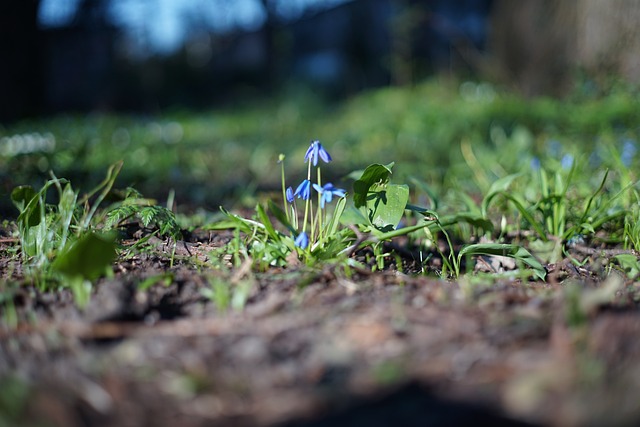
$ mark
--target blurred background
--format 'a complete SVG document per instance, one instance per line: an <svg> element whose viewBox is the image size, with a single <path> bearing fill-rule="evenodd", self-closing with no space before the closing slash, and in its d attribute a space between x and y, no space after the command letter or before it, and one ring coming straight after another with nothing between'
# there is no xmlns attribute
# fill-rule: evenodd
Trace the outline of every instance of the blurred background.
<svg viewBox="0 0 640 427"><path fill-rule="evenodd" d="M303 85L332 100L372 87L412 84L434 73L471 76L503 84L528 96L546 95L563 96L570 92L579 73L601 80L613 75L637 83L640 76L639 0L630 0L362 0L25 0L1 2L0 11L0 122L68 111L120 111L157 112L176 107L203 108L274 93L284 87Z"/></svg>
<svg viewBox="0 0 640 427"><path fill-rule="evenodd" d="M311 139L320 139L335 157L327 177L348 186L343 177L370 162L396 161L395 179L416 179L443 193L452 188L471 193L483 192L494 179L529 168L532 160L548 157L554 162L569 154L592 166L616 168L616 154L628 146L635 150L640 131L640 0L65 0L11 0L0 4L0 215L16 214L8 196L15 186L29 183L38 188L53 172L85 190L100 182L111 163L125 161L117 186L134 186L147 196L165 200L173 189L177 204L214 210L231 200L250 206L261 193L279 188L278 155L286 152L291 184L305 175L304 153Z"/></svg>

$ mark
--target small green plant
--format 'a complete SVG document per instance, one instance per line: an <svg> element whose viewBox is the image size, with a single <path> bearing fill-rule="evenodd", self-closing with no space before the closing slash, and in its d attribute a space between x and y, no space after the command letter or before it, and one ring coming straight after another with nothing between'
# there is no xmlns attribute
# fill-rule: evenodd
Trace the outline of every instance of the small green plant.
<svg viewBox="0 0 640 427"><path fill-rule="evenodd" d="M435 240L435 233L441 232L448 242L450 250L448 255L442 254L445 264L444 274L450 272L456 276L461 274L462 258L477 255L500 255L514 258L534 269L535 276L544 279L546 273L543 267L526 249L514 244L476 244L466 245L456 254L445 228L464 222L484 231L493 230L491 222L481 216L468 213L450 215L441 221L436 213L409 203L410 190L407 185L392 183L390 179L394 164L373 164L361 171L354 172L349 176L354 179L353 190L353 204L347 207L346 191L335 187L329 183L322 185L319 158L325 163L332 161L330 155L318 141L313 141L305 156L308 166L307 178L294 190L286 186L283 154L279 159L281 164L283 209L270 200L268 204L269 211L288 233L280 231L273 223L264 206L258 204L254 219L246 219L226 211L227 221L216 223L212 228L233 228L243 232L246 237L245 247L249 256L258 261L262 267L291 264L292 255L310 265L320 261L341 259L352 265L358 264L349 256L356 251L368 246L372 248L375 259L374 269L383 269L387 258L394 255L385 244L395 238L424 230L429 238ZM420 214L419 218L411 225L401 226L407 211ZM332 212L325 211L335 196L339 198ZM304 201L304 213L298 211L296 199ZM311 193L312 187L318 195L315 207ZM316 183L311 184L312 168L315 168Z"/></svg>
<svg viewBox="0 0 640 427"><path fill-rule="evenodd" d="M268 202L267 207L257 204L255 219L246 219L223 210L227 216L227 220L219 222L210 227L215 229L226 228L234 228L241 231L247 236L247 246L249 255L264 268L268 266L284 266L290 263L292 254L310 264L316 261L334 258L344 249L345 245L353 236L353 231L339 226L346 202L346 191L336 187L331 183L322 183L322 163L329 163L333 159L318 140L312 141L304 157L307 167L307 177L294 189L286 184L284 165L285 156L280 154L279 161L281 165L283 206L282 208L272 201ZM269 216L268 212L280 223L285 231L278 230ZM298 201L302 201L304 206L300 213L298 209ZM315 202L312 197L312 188L318 197ZM331 211L330 206L334 199L338 200Z"/></svg>
<svg viewBox="0 0 640 427"><path fill-rule="evenodd" d="M148 227L155 226L157 235L171 237L174 241L181 238L181 230L176 220L175 214L166 207L156 205L153 200L143 198L139 192L132 188L127 188L125 192L125 197L123 201L114 204L107 209L105 215L105 229L119 228L129 221L135 219L140 221L144 227Z"/></svg>
<svg viewBox="0 0 640 427"><path fill-rule="evenodd" d="M632 193L635 200L625 216L624 224L623 241L624 247L627 249L632 249L636 251L640 251L640 196L635 189Z"/></svg>
<svg viewBox="0 0 640 427"><path fill-rule="evenodd" d="M21 186L14 189L10 197L20 213L17 220L20 239L21 252L26 270L42 289L47 289L51 284L55 287L70 287L78 304L82 306L87 303L91 288L91 282L105 272L115 256L115 236L98 229L93 222L97 209L111 189L122 166L121 161L109 168L106 178L100 185L81 198L68 181L52 176L38 192L29 186ZM56 188L58 197L57 204L46 203L50 188Z"/></svg>
<svg viewBox="0 0 640 427"><path fill-rule="evenodd" d="M543 168L539 160L533 159L530 174L516 174L508 175L494 182L482 202L482 216L488 216L490 207L502 200L514 208L526 225L533 231L534 237L532 247L544 260L553 263L561 259L565 249L565 243L584 236L593 236L607 224L619 222L624 218L626 209L620 202L631 188L633 184L626 184L616 192L610 193L606 188L610 171L605 171L596 189L584 185L578 186L576 182L578 168L573 156L567 154L562 159L558 168L552 174ZM521 178L531 178L525 187L517 188L515 184ZM508 215L508 210L502 206L503 215Z"/></svg>
<svg viewBox="0 0 640 427"><path fill-rule="evenodd" d="M165 208L153 204L133 189L128 189L124 200L99 211L100 206L111 191L122 166L122 161L110 166L104 181L91 191L81 197L67 180L52 176L38 192L29 186L19 186L12 191L11 198L20 213L17 220L21 252L26 271L42 290L46 290L69 287L73 293L76 303L82 307L88 302L93 282L102 275L109 273L109 267L116 256L117 234L114 230L131 218L137 218L145 227L155 225L160 235L167 235L176 240L180 235L180 229L172 212ZM48 203L51 189L57 190L57 203Z"/></svg>

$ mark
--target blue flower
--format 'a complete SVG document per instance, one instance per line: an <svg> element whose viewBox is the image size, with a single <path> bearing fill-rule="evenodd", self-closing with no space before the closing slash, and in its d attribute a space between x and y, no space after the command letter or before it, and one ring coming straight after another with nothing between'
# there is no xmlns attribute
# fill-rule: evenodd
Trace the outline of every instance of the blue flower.
<svg viewBox="0 0 640 427"><path fill-rule="evenodd" d="M317 166L319 156L325 163L329 163L332 159L328 152L324 149L321 143L317 140L311 142L311 144L307 150L304 158L305 162L310 161L313 163L313 166Z"/></svg>
<svg viewBox="0 0 640 427"><path fill-rule="evenodd" d="M293 195L304 200L308 200L310 196L310 181L306 179L298 186Z"/></svg>
<svg viewBox="0 0 640 427"><path fill-rule="evenodd" d="M566 170L570 169L571 168L573 164L574 158L571 154L566 154L562 157L561 162L561 167Z"/></svg>
<svg viewBox="0 0 640 427"><path fill-rule="evenodd" d="M324 208L325 203L331 203L333 196L341 197L345 196L346 192L345 190L334 187L332 183L328 183L321 187L317 184L313 184L314 189L321 195L320 206L322 208Z"/></svg>
<svg viewBox="0 0 640 427"><path fill-rule="evenodd" d="M533 171L537 171L536 172L540 170L541 165L540 161L538 157L533 157L530 162L530 166Z"/></svg>
<svg viewBox="0 0 640 427"><path fill-rule="evenodd" d="M306 233L306 232L303 231L297 236L294 242L295 246L301 248L301 249L305 249L308 247L309 243L309 239Z"/></svg>
<svg viewBox="0 0 640 427"><path fill-rule="evenodd" d="M630 167L633 159L637 151L636 145L634 141L630 139L626 139L624 142L621 155L621 160L624 166Z"/></svg>
<svg viewBox="0 0 640 427"><path fill-rule="evenodd" d="M286 190L286 199L288 203L293 203L294 199L294 193L291 187L288 187Z"/></svg>

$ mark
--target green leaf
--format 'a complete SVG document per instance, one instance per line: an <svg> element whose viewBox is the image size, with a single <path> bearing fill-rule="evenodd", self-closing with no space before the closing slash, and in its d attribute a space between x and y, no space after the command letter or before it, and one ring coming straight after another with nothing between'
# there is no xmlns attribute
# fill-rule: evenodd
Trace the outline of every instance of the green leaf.
<svg viewBox="0 0 640 427"><path fill-rule="evenodd" d="M538 222L537 222L533 216L516 197L510 193L506 191L500 191L493 194L491 198L485 198L486 203L486 207L488 207L489 202L496 196L500 195L512 203L522 216L532 227L543 241L548 241L549 239L542 225Z"/></svg>
<svg viewBox="0 0 640 427"><path fill-rule="evenodd" d="M409 188L407 185L385 184L373 184L370 188L366 203L361 209L372 225L380 231L389 231L395 229L399 223L404 213L409 197Z"/></svg>
<svg viewBox="0 0 640 427"><path fill-rule="evenodd" d="M141 221L145 227L148 227L156 215L156 208L155 210L153 206L149 206L141 209L138 213L138 215Z"/></svg>
<svg viewBox="0 0 640 427"><path fill-rule="evenodd" d="M620 266L626 273L629 278L633 278L637 277L640 273L640 262L635 254L619 254L614 257Z"/></svg>
<svg viewBox="0 0 640 427"><path fill-rule="evenodd" d="M20 186L13 189L11 197L13 203L18 209L20 212L19 220L28 228L39 224L41 219L40 210L40 204L38 194L31 186Z"/></svg>
<svg viewBox="0 0 640 427"><path fill-rule="evenodd" d="M387 183L392 172L391 169L394 163L390 163L389 165L375 164L369 165L364 171L359 179L355 181L353 186L354 190L354 203L357 208L364 206L367 202L368 193L371 186L377 183L381 183L383 184Z"/></svg>
<svg viewBox="0 0 640 427"><path fill-rule="evenodd" d="M103 274L115 257L115 234L108 234L106 235L92 232L84 235L66 250L58 255L51 265L53 270L70 277L79 277L86 280L95 280Z"/></svg>
<svg viewBox="0 0 640 427"><path fill-rule="evenodd" d="M22 213L27 205L33 198L37 194L35 190L30 186L24 185L26 186L19 186L14 189L11 194L11 199L13 203L18 209Z"/></svg>
<svg viewBox="0 0 640 427"><path fill-rule="evenodd" d="M479 214L468 213L460 213L453 215L448 216L440 217L440 226L445 227L463 222L467 223L478 229L482 230L484 232L492 232L494 229L493 223L491 221Z"/></svg>
<svg viewBox="0 0 640 427"><path fill-rule="evenodd" d="M346 199L347 198L343 197L338 200L332 216L331 217L330 221L327 226L327 231L328 229L327 235L330 236L334 235L337 231L340 220L344 212L346 205Z"/></svg>
<svg viewBox="0 0 640 427"><path fill-rule="evenodd" d="M261 223L257 221L244 218L238 215L231 213L222 207L220 207L221 212L227 216L228 220L217 221L214 223L205 225L202 229L209 230L214 230L235 229L248 234L252 233L256 229L264 230L265 226Z"/></svg>
<svg viewBox="0 0 640 427"><path fill-rule="evenodd" d="M492 199L496 196L500 194L504 194L508 189L511 184L515 179L522 174L512 174L501 178L493 182L482 202L482 215L486 217L487 215L488 207Z"/></svg>
<svg viewBox="0 0 640 427"><path fill-rule="evenodd" d="M367 224L367 219L360 210L356 209L352 204L349 207L345 209L340 218L340 223L344 225L363 225Z"/></svg>
<svg viewBox="0 0 640 427"><path fill-rule="evenodd" d="M68 278L68 285L73 295L75 303L81 308L84 308L88 303L90 298L92 286L90 281L84 279L80 276L74 276Z"/></svg>
<svg viewBox="0 0 640 427"><path fill-rule="evenodd" d="M483 255L504 256L513 258L527 265L533 269L536 276L542 280L544 280L546 276L546 271L540 262L528 251L524 248L520 246L512 244L506 244L489 243L485 244L475 244L466 246L458 253L458 259L461 260L463 256L474 255Z"/></svg>
<svg viewBox="0 0 640 427"><path fill-rule="evenodd" d="M269 210L277 220L291 232L296 233L295 228L291 225L286 216L285 212L275 203L271 200L268 200L268 206Z"/></svg>
<svg viewBox="0 0 640 427"><path fill-rule="evenodd" d="M425 222L420 222L417 224L410 226L401 228L386 232L374 232L375 237L377 241L381 241L390 240L396 237L407 235L415 231L427 228L434 224L434 221L425 220ZM371 240L367 240L359 247L363 247L369 244L375 242Z"/></svg>
<svg viewBox="0 0 640 427"><path fill-rule="evenodd" d="M278 242L280 240L278 232L275 229L272 223L265 210L259 203L256 207L256 211L258 216L258 218L263 225L269 236Z"/></svg>

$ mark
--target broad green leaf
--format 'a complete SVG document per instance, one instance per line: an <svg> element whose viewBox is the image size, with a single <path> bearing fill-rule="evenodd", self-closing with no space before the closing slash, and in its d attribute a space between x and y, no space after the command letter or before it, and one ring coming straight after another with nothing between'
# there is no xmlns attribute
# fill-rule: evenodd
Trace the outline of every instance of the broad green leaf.
<svg viewBox="0 0 640 427"><path fill-rule="evenodd" d="M59 254L51 265L52 269L70 277L79 277L86 280L94 280L104 273L115 257L115 235L111 234L107 235L90 232L86 234L69 247L69 249Z"/></svg>
<svg viewBox="0 0 640 427"><path fill-rule="evenodd" d="M40 204L38 194L31 186L19 186L12 191L11 196L12 201L19 211L20 211L19 220L22 224L28 228L39 224L41 220Z"/></svg>
<svg viewBox="0 0 640 427"><path fill-rule="evenodd" d="M409 188L407 185L387 184L373 184L370 188L365 205L361 209L372 225L380 231L390 231L396 228L400 221L404 213L409 197Z"/></svg>
<svg viewBox="0 0 640 427"><path fill-rule="evenodd" d="M640 262L637 256L629 253L630 254L619 254L614 257L621 267L626 273L629 278L636 278L640 273Z"/></svg>
<svg viewBox="0 0 640 427"><path fill-rule="evenodd" d="M340 223L344 225L363 225L367 224L367 218L365 218L362 212L358 209L351 205L345 209L340 218Z"/></svg>
<svg viewBox="0 0 640 427"><path fill-rule="evenodd" d="M13 203L18 209L21 213L23 211L27 205L33 198L37 194L35 190L30 186L25 185L14 188L11 194L11 199Z"/></svg>
<svg viewBox="0 0 640 427"><path fill-rule="evenodd" d="M541 263L528 251L524 248L520 246L512 244L506 244L488 243L486 244L475 244L466 246L460 251L458 256L459 260L468 255L493 255L504 256L513 258L527 265L533 269L536 276L542 280L544 280L546 276L546 272Z"/></svg>
<svg viewBox="0 0 640 427"><path fill-rule="evenodd" d="M354 182L353 186L354 190L354 203L357 208L359 208L367 203L367 197L371 186L377 183L387 183L391 174L391 169L393 166L393 162L388 165L376 164L369 165L362 174L360 178Z"/></svg>

